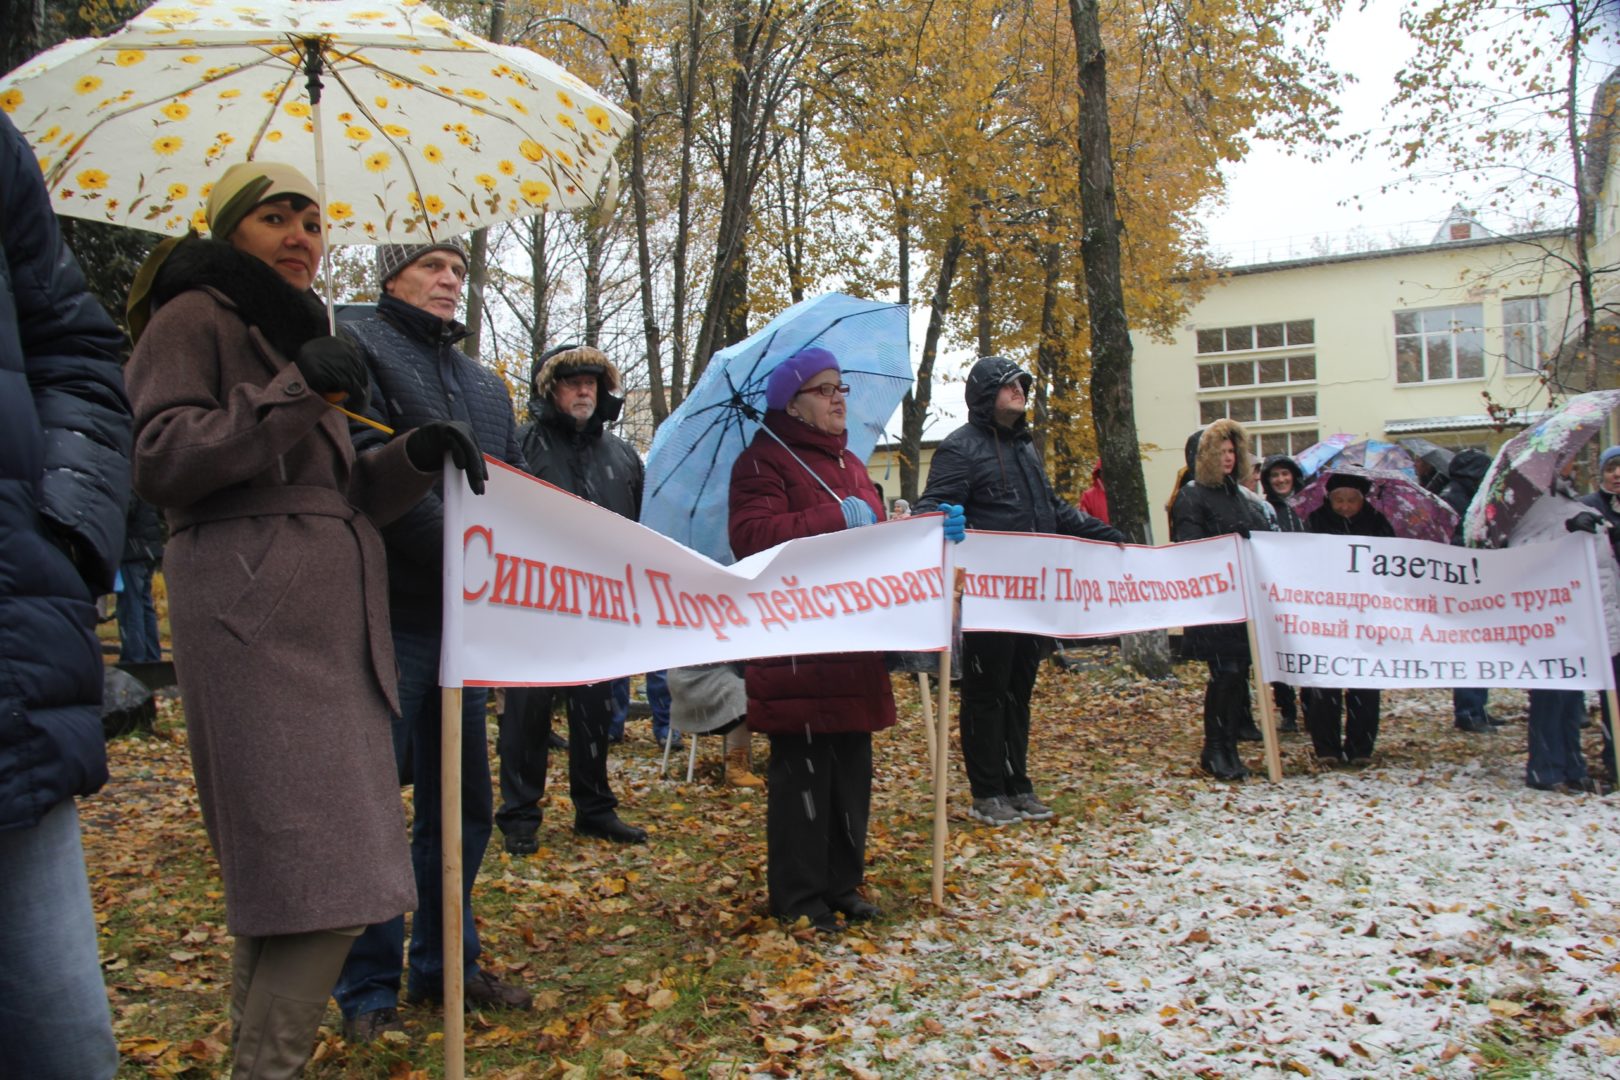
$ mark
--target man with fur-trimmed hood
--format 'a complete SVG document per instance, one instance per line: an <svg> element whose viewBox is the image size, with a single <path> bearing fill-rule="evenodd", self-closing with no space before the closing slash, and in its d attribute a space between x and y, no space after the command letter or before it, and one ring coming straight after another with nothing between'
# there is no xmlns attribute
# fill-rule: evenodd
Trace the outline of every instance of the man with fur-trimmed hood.
<svg viewBox="0 0 1620 1080"><path fill-rule="evenodd" d="M1172 509L1172 541L1179 542L1235 534L1246 537L1253 531L1269 531L1274 528L1255 498L1243 488L1238 478L1250 475L1247 432L1234 420L1221 418L1200 432L1192 459L1193 477L1178 493ZM1249 773L1236 752L1236 741L1248 709L1248 671L1251 660L1245 627L1241 623L1187 626L1183 644L1188 656L1208 662L1209 676L1204 705L1205 739L1200 761L1203 768L1219 779L1241 779Z"/></svg>
<svg viewBox="0 0 1620 1080"><path fill-rule="evenodd" d="M634 521L639 519L645 468L633 447L606 429L622 411L620 372L611 360L597 348L569 343L542 354L531 371L530 422L518 432L527 470L536 477ZM624 823L615 812L618 802L608 783L607 760L613 711L612 680L581 686L508 689L498 745L502 804L496 815L508 853L523 855L535 853L547 772L553 695L564 694L568 701L570 791L575 810L574 832L622 843L645 843L646 831Z"/></svg>

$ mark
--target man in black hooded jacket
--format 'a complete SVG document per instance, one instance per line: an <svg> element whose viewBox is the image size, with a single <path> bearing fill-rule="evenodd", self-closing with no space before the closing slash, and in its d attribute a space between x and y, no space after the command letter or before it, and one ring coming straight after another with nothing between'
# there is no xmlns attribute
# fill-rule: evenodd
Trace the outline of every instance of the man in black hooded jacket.
<svg viewBox="0 0 1620 1080"><path fill-rule="evenodd" d="M970 422L945 437L932 459L927 487L914 509L920 513L938 509L941 504L962 504L968 527L993 531L1062 534L1122 544L1125 538L1118 530L1082 513L1054 492L1034 449L1025 414L1032 376L1012 361L997 355L976 360L965 383ZM964 635L960 717L962 749L974 802L969 816L996 827L1020 820L1047 820L1054 814L1036 798L1026 768L1030 721L1029 704L1042 655L1043 638L1015 633L976 632Z"/></svg>
<svg viewBox="0 0 1620 1080"><path fill-rule="evenodd" d="M627 442L605 429L622 410L620 373L606 355L593 347L567 343L542 354L531 373L530 422L518 433L527 469L532 475L633 521L638 520L645 473L641 459ZM613 713L613 680L570 687L511 688L507 691L499 742L502 804L496 816L508 852L525 856L538 850L539 801L544 795L549 757L552 703L559 693L568 699L570 794L575 807L575 832L623 843L645 843L646 831L623 822L616 813L618 802L608 783L607 762Z"/></svg>

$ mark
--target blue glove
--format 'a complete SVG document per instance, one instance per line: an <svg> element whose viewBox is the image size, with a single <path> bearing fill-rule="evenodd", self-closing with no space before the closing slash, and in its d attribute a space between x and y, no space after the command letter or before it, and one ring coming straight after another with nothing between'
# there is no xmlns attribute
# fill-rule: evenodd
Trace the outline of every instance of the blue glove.
<svg viewBox="0 0 1620 1080"><path fill-rule="evenodd" d="M876 523L875 513L866 501L858 496L850 496L843 499L840 504L846 523L846 528L854 528L871 525Z"/></svg>
<svg viewBox="0 0 1620 1080"><path fill-rule="evenodd" d="M944 515L943 525L945 538L954 543L960 543L965 537L966 524L964 508L960 505L942 503L937 506Z"/></svg>

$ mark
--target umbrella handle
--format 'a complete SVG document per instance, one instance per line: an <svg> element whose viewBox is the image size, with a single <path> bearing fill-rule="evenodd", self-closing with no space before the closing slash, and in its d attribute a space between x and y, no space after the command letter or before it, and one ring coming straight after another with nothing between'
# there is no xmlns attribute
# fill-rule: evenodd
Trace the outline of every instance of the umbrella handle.
<svg viewBox="0 0 1620 1080"><path fill-rule="evenodd" d="M322 91L321 73L322 63L322 41L316 38L304 39L306 83L312 110L312 133L314 144L315 182L319 203L323 242L322 257L324 290L329 334L335 335L335 304L332 281L332 261L330 257L330 217L327 211L323 124L321 103Z"/></svg>
<svg viewBox="0 0 1620 1080"><path fill-rule="evenodd" d="M762 423L760 429L778 442L789 455L837 502L843 501L820 476L816 473L778 436Z"/></svg>

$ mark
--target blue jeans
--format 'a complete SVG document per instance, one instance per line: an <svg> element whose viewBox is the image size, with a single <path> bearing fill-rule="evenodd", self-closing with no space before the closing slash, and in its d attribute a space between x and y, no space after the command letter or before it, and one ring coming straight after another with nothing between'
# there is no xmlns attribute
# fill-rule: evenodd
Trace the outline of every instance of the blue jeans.
<svg viewBox="0 0 1620 1080"><path fill-rule="evenodd" d="M1579 726L1585 711L1584 692L1571 690L1530 690L1529 695L1528 730L1529 753L1526 769L1526 784L1543 789L1557 783L1577 784L1588 777L1581 744Z"/></svg>
<svg viewBox="0 0 1620 1080"><path fill-rule="evenodd" d="M120 663L156 663L161 661L161 644L155 607L152 596L152 581L156 563L144 561L125 561L120 566L123 589L118 595L116 611L121 643Z"/></svg>
<svg viewBox="0 0 1620 1080"><path fill-rule="evenodd" d="M437 996L443 989L443 940L440 808L440 738L439 635L394 629L393 638L399 672L399 699L403 715L394 718L393 735L402 781L414 783L411 852L419 905L413 916L409 954L411 995ZM492 832L493 802L485 718L487 690L467 688L463 692L462 729L463 961L467 978L477 974L481 949L471 906L471 890ZM345 1017L397 1005L404 948L404 920L402 916L367 928L354 944L333 993Z"/></svg>
<svg viewBox="0 0 1620 1080"><path fill-rule="evenodd" d="M53 807L35 827L0 832L0 985L0 1073L39 1080L105 1080L117 1071L118 1054L97 953L97 931L85 869L75 802L69 798Z"/></svg>
<svg viewBox="0 0 1620 1080"><path fill-rule="evenodd" d="M622 740L627 719L630 699L630 678L613 679L610 684L612 709L609 727L610 737L615 741Z"/></svg>
<svg viewBox="0 0 1620 1080"><path fill-rule="evenodd" d="M647 700L651 710L653 729L657 741L662 744L666 741L670 723L671 697L665 671L660 670L646 673L645 678Z"/></svg>

